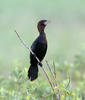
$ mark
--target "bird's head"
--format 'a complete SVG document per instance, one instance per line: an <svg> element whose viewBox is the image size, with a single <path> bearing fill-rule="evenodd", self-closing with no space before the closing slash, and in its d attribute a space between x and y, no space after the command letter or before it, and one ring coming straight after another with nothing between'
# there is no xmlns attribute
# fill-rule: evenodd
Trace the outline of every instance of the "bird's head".
<svg viewBox="0 0 85 100"><path fill-rule="evenodd" d="M44 31L44 30L46 26L49 22L48 20L40 20L37 25L38 31L40 32Z"/></svg>

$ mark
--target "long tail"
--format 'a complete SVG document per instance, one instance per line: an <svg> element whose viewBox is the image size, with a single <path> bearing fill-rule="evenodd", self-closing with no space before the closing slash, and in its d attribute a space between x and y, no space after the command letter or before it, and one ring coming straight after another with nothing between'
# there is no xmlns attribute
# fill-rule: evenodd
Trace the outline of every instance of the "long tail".
<svg viewBox="0 0 85 100"><path fill-rule="evenodd" d="M28 71L28 76L31 81L35 80L38 76L38 66L36 65L30 65L30 67Z"/></svg>

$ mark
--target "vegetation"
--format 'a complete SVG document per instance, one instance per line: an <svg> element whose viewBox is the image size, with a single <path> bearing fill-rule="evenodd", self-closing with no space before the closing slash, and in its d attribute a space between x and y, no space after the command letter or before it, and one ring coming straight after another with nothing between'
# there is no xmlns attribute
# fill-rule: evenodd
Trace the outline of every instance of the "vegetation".
<svg viewBox="0 0 85 100"><path fill-rule="evenodd" d="M53 92L45 76L43 77L44 74L40 68L39 77L39 78L33 82L30 82L27 77L28 65L23 67L19 66L18 66L20 62L15 63L15 67L8 78L7 79L1 76L0 77L0 100L6 100L4 99L11 100L56 100L56 90L58 90L59 89L61 97L61 100L84 100L85 98L85 75L84 70L80 70L85 66L85 60L84 62L85 55L82 55L82 54L74 57L74 61L71 63L70 63L66 61L62 63L55 63L56 67L56 80L57 80L59 84L56 88L55 86L55 91ZM69 77L67 76L70 76L70 84L69 81ZM49 75L50 77L50 74Z"/></svg>

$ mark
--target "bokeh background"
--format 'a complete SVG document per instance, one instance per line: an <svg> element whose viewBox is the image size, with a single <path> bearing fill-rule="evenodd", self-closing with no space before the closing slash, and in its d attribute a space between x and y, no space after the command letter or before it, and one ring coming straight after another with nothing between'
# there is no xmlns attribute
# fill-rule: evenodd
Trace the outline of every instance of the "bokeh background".
<svg viewBox="0 0 85 100"><path fill-rule="evenodd" d="M30 47L35 38L38 36L37 23L39 20L44 19L50 20L52 22L46 27L45 31L47 36L48 42L48 51L46 56L46 60L47 59L50 61L54 60L55 61L61 61L65 60L72 61L75 54L79 54L85 47L85 1L83 0L82 1L78 0L49 0L25 0L27 1L21 0L9 0L3 1L5 0L0 0L0 74L7 75L8 75L11 70L13 67L13 63L19 61L24 65L29 63L29 53L20 42L15 33L14 30L15 28L19 33L20 35Z"/></svg>

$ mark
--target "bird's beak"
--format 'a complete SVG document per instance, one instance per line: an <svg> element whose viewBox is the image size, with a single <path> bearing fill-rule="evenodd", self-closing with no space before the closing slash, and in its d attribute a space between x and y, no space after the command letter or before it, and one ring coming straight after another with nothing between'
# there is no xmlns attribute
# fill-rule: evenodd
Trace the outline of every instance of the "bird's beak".
<svg viewBox="0 0 85 100"><path fill-rule="evenodd" d="M50 20L48 20L44 22L44 25L48 25L46 24L50 23Z"/></svg>

